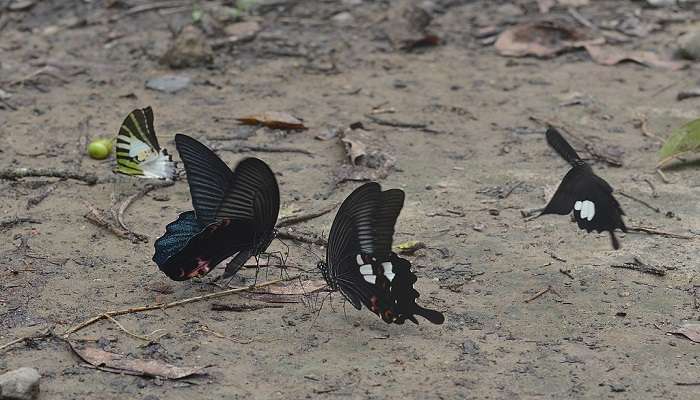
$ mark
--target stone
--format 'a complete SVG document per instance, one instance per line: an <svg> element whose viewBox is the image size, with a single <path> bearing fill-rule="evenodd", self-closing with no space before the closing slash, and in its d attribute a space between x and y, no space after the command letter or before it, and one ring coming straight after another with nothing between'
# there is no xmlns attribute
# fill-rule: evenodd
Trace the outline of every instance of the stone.
<svg viewBox="0 0 700 400"><path fill-rule="evenodd" d="M165 75L151 79L146 82L146 88L167 93L174 93L179 91L187 87L191 83L191 78L187 76L183 75Z"/></svg>
<svg viewBox="0 0 700 400"><path fill-rule="evenodd" d="M37 370L33 368L23 367L0 375L0 400L32 400L37 398L39 394L39 381L41 376Z"/></svg>
<svg viewBox="0 0 700 400"><path fill-rule="evenodd" d="M191 25L184 28L175 40L171 46L161 58L159 62L172 68L181 68L196 67L204 65L211 64L213 60L213 51L202 32L197 28Z"/></svg>
<svg viewBox="0 0 700 400"><path fill-rule="evenodd" d="M678 52L681 57L691 60L700 60L700 30L695 30L687 33L681 36L678 40Z"/></svg>
<svg viewBox="0 0 700 400"><path fill-rule="evenodd" d="M462 352L463 354L474 355L478 354L480 349L477 343L470 339L466 339L463 344L463 348Z"/></svg>

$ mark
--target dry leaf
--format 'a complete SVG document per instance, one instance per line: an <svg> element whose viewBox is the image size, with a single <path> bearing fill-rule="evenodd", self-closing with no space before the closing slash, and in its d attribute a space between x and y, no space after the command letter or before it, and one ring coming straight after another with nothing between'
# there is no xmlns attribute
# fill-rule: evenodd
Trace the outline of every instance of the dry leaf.
<svg viewBox="0 0 700 400"><path fill-rule="evenodd" d="M663 68L673 70L679 70L686 67L685 63L662 58L657 54L649 51L631 50L626 50L608 46L606 47L590 44L584 46L591 57L597 63L603 65L614 65L624 61L630 61L650 67Z"/></svg>
<svg viewBox="0 0 700 400"><path fill-rule="evenodd" d="M412 240L413 241L407 241L394 246L394 251L400 254L407 255L411 255L420 249L427 248L424 242Z"/></svg>
<svg viewBox="0 0 700 400"><path fill-rule="evenodd" d="M346 152L349 157L351 165L359 165L358 161L366 155L366 146L361 142L344 136L341 140L345 147Z"/></svg>
<svg viewBox="0 0 700 400"><path fill-rule="evenodd" d="M574 28L571 24L554 20L548 21L530 22L518 25L501 33L494 45L500 55L520 57L529 55L543 58L552 57L563 52L572 50L583 46L589 43L600 43L602 39L591 40L586 31Z"/></svg>
<svg viewBox="0 0 700 400"><path fill-rule="evenodd" d="M287 113L272 111L265 111L265 112L237 118L238 121L247 125L262 125L274 129L307 129L301 120Z"/></svg>
<svg viewBox="0 0 700 400"><path fill-rule="evenodd" d="M397 49L409 50L416 47L436 45L440 42L439 37L426 31L432 19L429 13L411 1L405 1L403 2L395 2L388 12L387 19L384 25L384 31L394 47Z"/></svg>
<svg viewBox="0 0 700 400"><path fill-rule="evenodd" d="M700 343L700 323L685 323L673 331L669 331L668 333L680 335L684 336L693 342Z"/></svg>
<svg viewBox="0 0 700 400"><path fill-rule="evenodd" d="M151 377L159 377L167 379L178 379L197 374L204 374L203 367L179 367L156 360L129 359L125 355L109 352L96 348L89 347L78 349L74 343L69 343L73 351L84 361L97 368L110 372Z"/></svg>

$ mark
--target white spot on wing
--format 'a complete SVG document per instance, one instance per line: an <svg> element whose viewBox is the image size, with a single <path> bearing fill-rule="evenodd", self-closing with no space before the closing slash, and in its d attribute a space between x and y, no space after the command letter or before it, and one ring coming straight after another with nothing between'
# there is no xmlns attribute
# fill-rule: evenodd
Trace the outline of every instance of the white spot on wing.
<svg viewBox="0 0 700 400"><path fill-rule="evenodd" d="M385 262L381 264L385 273L392 273L392 264L389 262Z"/></svg>
<svg viewBox="0 0 700 400"><path fill-rule="evenodd" d="M386 273L386 271L384 275L386 276L386 277L390 282L394 280L395 274L393 273Z"/></svg>
<svg viewBox="0 0 700 400"><path fill-rule="evenodd" d="M373 275L373 273L372 266L369 264L365 265L360 266L360 273L363 275Z"/></svg>
<svg viewBox="0 0 700 400"><path fill-rule="evenodd" d="M363 259L362 258L361 254L358 254L356 258L356 261L358 265L363 265L364 263Z"/></svg>
<svg viewBox="0 0 700 400"><path fill-rule="evenodd" d="M581 210L582 206L582 202L580 201L576 201L574 207L575 210Z"/></svg>
<svg viewBox="0 0 700 400"><path fill-rule="evenodd" d="M366 281L370 283L375 284L376 280L376 276L374 275L363 275L363 277Z"/></svg>
<svg viewBox="0 0 700 400"><path fill-rule="evenodd" d="M574 209L580 211L580 219L586 219L591 222L595 215L595 204L591 201L585 200L583 201L576 201L575 206L574 204Z"/></svg>

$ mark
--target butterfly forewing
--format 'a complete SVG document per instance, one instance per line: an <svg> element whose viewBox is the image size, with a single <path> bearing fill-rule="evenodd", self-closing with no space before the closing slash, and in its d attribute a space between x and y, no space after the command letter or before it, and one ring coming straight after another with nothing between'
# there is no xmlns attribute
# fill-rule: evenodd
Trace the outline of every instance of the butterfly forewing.
<svg viewBox="0 0 700 400"><path fill-rule="evenodd" d="M166 151L159 146L153 125L153 113L150 107L133 110L125 119L120 128L116 142L116 151L117 165L116 172L124 174L149 178L170 179L175 177L175 164Z"/></svg>

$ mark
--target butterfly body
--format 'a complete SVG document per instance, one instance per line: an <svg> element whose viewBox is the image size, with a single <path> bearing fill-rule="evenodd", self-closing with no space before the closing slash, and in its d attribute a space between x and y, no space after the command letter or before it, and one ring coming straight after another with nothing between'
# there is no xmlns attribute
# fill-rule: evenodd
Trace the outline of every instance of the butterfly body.
<svg viewBox="0 0 700 400"><path fill-rule="evenodd" d="M614 250L620 248L619 242L613 231L619 228L626 233L626 227L622 218L624 212L618 202L613 195L613 189L606 181L595 174L590 166L586 164L555 129L551 128L547 132L547 141L572 167L565 176L554 195L540 215L551 214L567 215L572 213L579 228L591 232L595 230L598 234L607 230L610 234Z"/></svg>
<svg viewBox="0 0 700 400"><path fill-rule="evenodd" d="M176 172L176 166L166 149L161 149L155 134L153 112L150 106L143 109L135 109L126 117L120 128L116 141L116 153L117 165L115 172L127 175L145 178L171 180L175 178Z"/></svg>
<svg viewBox="0 0 700 400"><path fill-rule="evenodd" d="M418 279L412 271L410 262L391 251L395 223L403 205L404 197L403 191L397 189L382 191L379 184L371 182L359 187L343 202L330 230L326 261L317 265L332 291L337 290L359 311L363 305L389 323L403 324L407 320L418 323L414 315L420 315L433 323L440 324L444 321L444 316L439 312L421 307L415 301L420 296L413 286Z"/></svg>
<svg viewBox="0 0 700 400"><path fill-rule="evenodd" d="M232 171L210 150L196 140L184 135L176 135L176 143L186 169L194 210L180 214L177 220L167 225L165 234L155 242L155 252L153 259L162 271L173 280L186 280L196 276L204 276L225 259L236 255L227 265L223 277L229 277L235 274L249 258L264 252L276 235L275 225L279 209L279 190L273 173L264 161L254 158L246 158Z"/></svg>

